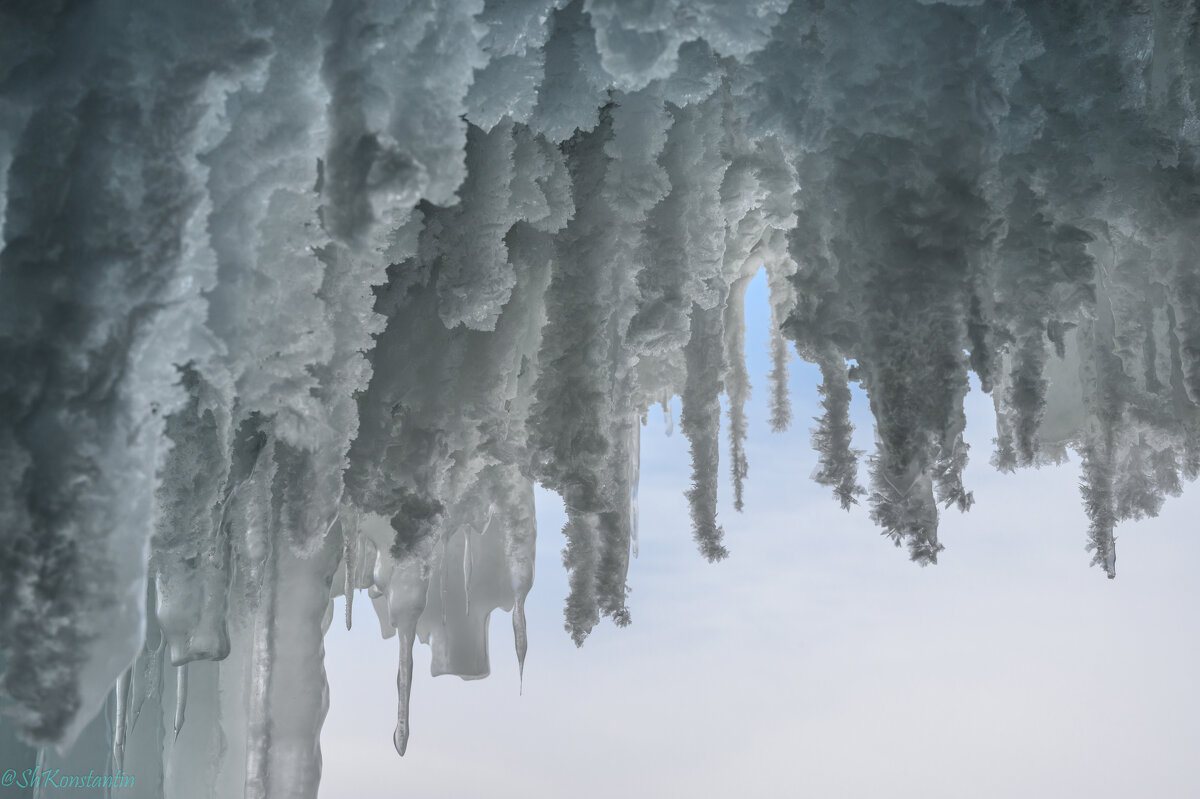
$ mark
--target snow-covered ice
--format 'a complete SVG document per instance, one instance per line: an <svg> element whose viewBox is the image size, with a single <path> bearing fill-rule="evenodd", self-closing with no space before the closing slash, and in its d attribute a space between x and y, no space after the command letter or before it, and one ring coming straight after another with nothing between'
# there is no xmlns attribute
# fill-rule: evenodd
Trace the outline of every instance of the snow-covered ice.
<svg viewBox="0 0 1200 799"><path fill-rule="evenodd" d="M44 762L72 758L147 775L140 796L316 796L328 691L321 659L334 597L366 591L384 634L399 641L396 750L406 749L413 645L429 643L436 672L478 679L489 673L488 616L511 610L517 658L526 656L523 604L533 582L536 482L560 494L566 506L567 631L580 645L603 616L628 625L626 572L636 543L639 431L649 408L679 395L693 467L687 494L698 551L712 561L728 554L717 509L722 394L737 507L752 471L746 457L745 286L763 268L770 284L772 427L787 428L789 346L822 370L815 478L845 507L862 501L883 531L921 565L937 562L939 513L970 508L963 406L970 372L994 398L998 422L992 464L1005 471L1079 456L1092 562L1114 578L1116 524L1152 515L1200 471L1200 8L1186 0L1089 1L779 0L298 0L284 4L44 0L0 6L0 660L5 720ZM851 448L850 380L864 387L875 422L875 452ZM95 735L98 713L116 726Z"/></svg>

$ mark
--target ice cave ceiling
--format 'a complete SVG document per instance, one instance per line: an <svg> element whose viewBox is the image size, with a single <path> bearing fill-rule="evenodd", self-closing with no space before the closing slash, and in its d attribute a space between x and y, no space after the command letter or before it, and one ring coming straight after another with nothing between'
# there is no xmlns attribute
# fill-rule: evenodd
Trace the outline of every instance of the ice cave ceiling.
<svg viewBox="0 0 1200 799"><path fill-rule="evenodd" d="M522 606L533 579L535 482L566 502L567 631L580 644L602 617L628 624L626 573L636 531L640 419L678 394L692 459L691 524L699 553L713 561L727 554L715 505L719 468L732 469L739 508L746 463L743 293L762 268L771 286L773 426L791 423L786 378L790 348L821 367L824 414L812 432L820 481L843 506L863 502L882 531L923 565L937 561L939 512L967 508L963 401L972 372L997 405L994 465L1004 471L1078 455L1092 563L1115 576L1114 525L1154 513L1200 471L1200 16L1193 0L289 0L22 0L0 4L0 682L7 721L31 745L67 747L99 712L112 715L104 750L114 773L134 761L168 796L314 796L320 773L318 737L327 706L322 642L337 594L369 602L401 649L396 749L404 752L414 640L431 644L435 673L486 676L488 614L511 609L518 658L527 651ZM851 449L850 380L864 387L875 422L875 452ZM208 757L213 782L186 781L173 762ZM220 661L201 681L187 679L194 661ZM199 726L186 753L174 745L183 724Z"/></svg>

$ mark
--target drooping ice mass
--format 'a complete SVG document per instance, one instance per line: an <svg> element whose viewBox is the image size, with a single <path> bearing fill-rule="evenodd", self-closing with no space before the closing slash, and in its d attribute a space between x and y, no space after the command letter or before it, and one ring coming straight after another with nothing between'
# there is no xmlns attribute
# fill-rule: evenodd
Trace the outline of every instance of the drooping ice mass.
<svg viewBox="0 0 1200 799"><path fill-rule="evenodd" d="M369 604L399 645L397 750L404 752L414 643L431 644L435 673L487 676L489 614L511 608L518 659L527 651L522 605L533 579L535 481L561 494L566 506L567 630L580 644L603 615L627 625L626 575L635 529L640 418L678 394L692 459L691 526L701 555L718 561L731 545L715 512L719 469L731 468L739 508L748 464L742 299L750 278L766 269L771 301L772 426L788 427L788 343L822 370L814 477L845 507L861 501L884 532L921 564L936 562L941 509L968 509L963 403L971 371L997 404L994 466L1006 470L1079 456L1092 562L1115 576L1114 526L1154 513L1200 471L1200 14L1189 1L1058 2L603 0L299 0L285 4L43 0L0 7L0 661L5 712L27 742L93 752L171 796L313 796L319 775L318 733L328 704L321 653L334 595L346 594L346 625ZM865 388L875 420L875 451L864 460L851 446L850 381ZM726 396L728 462L720 463L722 395ZM110 699L112 735L92 723Z"/></svg>

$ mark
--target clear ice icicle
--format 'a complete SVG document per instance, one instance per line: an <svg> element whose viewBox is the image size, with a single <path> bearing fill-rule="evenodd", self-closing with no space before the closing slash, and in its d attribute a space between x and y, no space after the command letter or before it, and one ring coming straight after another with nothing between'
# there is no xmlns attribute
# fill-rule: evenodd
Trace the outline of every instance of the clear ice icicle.
<svg viewBox="0 0 1200 799"><path fill-rule="evenodd" d="M409 708L411 693L413 670L413 656L412 649L415 639L415 633L404 631L397 636L400 649L397 676L397 722L393 737L394 748L401 757L405 754L410 733L409 724Z"/></svg>
<svg viewBox="0 0 1200 799"><path fill-rule="evenodd" d="M356 576L358 561L358 536L357 511L351 506L343 505L339 516L343 538L343 556L345 612L345 625L347 630L352 629L352 616L354 593L356 589Z"/></svg>
<svg viewBox="0 0 1200 799"><path fill-rule="evenodd" d="M144 690L138 692L132 711L129 726L129 733L135 729L145 701L159 693L162 681L162 659L167 645L165 637L160 635L158 645L152 650L142 672Z"/></svg>
<svg viewBox="0 0 1200 799"><path fill-rule="evenodd" d="M411 556L391 571L386 591L389 620L396 630L400 648L397 675L397 722L393 738L393 743L398 754L403 756L406 750L409 736L409 705L411 693L413 669L413 656L412 649L417 637L417 624L426 605L426 597L429 582L425 565L420 558Z"/></svg>
<svg viewBox="0 0 1200 799"><path fill-rule="evenodd" d="M174 734L176 741L185 723L188 688L188 663L176 667L176 705L174 717Z"/></svg>
<svg viewBox="0 0 1200 799"><path fill-rule="evenodd" d="M120 772L123 764L127 735L129 730L132 671L134 666L130 665L119 677L115 687L115 697L116 701L113 731L113 765L114 773Z"/></svg>
<svg viewBox="0 0 1200 799"><path fill-rule="evenodd" d="M245 770L244 799L268 799L270 737L269 698L274 659L274 650L271 632L275 625L275 594L273 586L277 571L276 555L268 538L266 556L262 565L262 585L253 623L253 645L251 655L249 702L247 721L247 748Z"/></svg>
<svg viewBox="0 0 1200 799"><path fill-rule="evenodd" d="M31 745L68 747L103 707L117 708L113 737L75 751L170 777L172 796L315 797L326 689L321 656L329 596L342 590L349 629L356 591L366 588L384 636L400 636L396 748L406 749L414 642L431 631L437 670L482 677L489 609L510 606L521 680L527 647L525 598L533 577L533 478L560 494L568 511L569 627L579 642L604 614L622 622L629 554L638 555L637 444L624 435L659 402L669 436L675 395L693 469L688 503L702 554L725 556L717 514L725 394L735 505L748 469L742 296L751 272L765 264L770 295L770 426L789 426L788 368L793 353L822 367L825 415L817 421L818 479L846 506L861 496L873 519L924 564L936 559L939 504L966 507L963 402L973 373L997 405L996 465L1003 471L1080 451L1093 562L1114 578L1116 526L1148 514L1200 472L1200 223L1194 202L1200 178L1198 3L1174 0L1130 4L880 0L641 3L687 11L652 15L613 0L223 3L0 2L0 63L0 690L4 714ZM877 432L869 492L858 485L849 382L860 385ZM154 592L148 624L138 598L149 572ZM504 524L478 523L494 503Z"/></svg>
<svg viewBox="0 0 1200 799"><path fill-rule="evenodd" d="M517 591L515 596L512 614L512 620L515 648L518 661L519 677L519 691L523 695L523 669L528 647L527 626L525 611L525 595Z"/></svg>
<svg viewBox="0 0 1200 799"><path fill-rule="evenodd" d="M472 561L472 550L471 546L472 534L469 529L463 531L464 540L463 561L463 583L465 612L466 616L470 614L471 585Z"/></svg>
<svg viewBox="0 0 1200 799"><path fill-rule="evenodd" d="M630 439L629 473L628 480L630 488L630 495L629 502L631 551L633 557L637 559L639 548L639 516L638 493L640 478L640 429L635 423L632 427Z"/></svg>

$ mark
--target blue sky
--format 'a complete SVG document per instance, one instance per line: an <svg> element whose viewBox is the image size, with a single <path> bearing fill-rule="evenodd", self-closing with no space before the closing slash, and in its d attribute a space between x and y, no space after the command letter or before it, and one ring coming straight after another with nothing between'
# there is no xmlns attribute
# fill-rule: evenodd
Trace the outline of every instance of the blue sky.
<svg viewBox="0 0 1200 799"><path fill-rule="evenodd" d="M966 407L972 460L965 477L977 503L968 514L944 513L940 564L922 570L880 535L861 506L846 514L809 476L815 465L808 429L817 409L817 369L792 361L793 430L769 433L766 282L760 273L747 296L747 346L752 383L746 512L732 511L727 452L722 450L722 521L731 557L710 565L694 550L684 493L690 476L686 441L679 432L666 438L661 413L653 408L642 437L640 556L630 567L632 626L621 631L605 621L578 650L561 627L567 585L560 558L564 515L557 497L540 490L537 574L527 605L530 643L521 696L507 613L491 617L491 677L478 682L429 677L429 649L418 646L412 703L412 736L405 759L394 753L396 640L383 641L365 596L357 604L352 633L335 623L326 640L331 705L322 740L324 767L321 796L388 795L451 799L782 796L847 797L1192 797L1200 795L1200 774L1191 766L1200 732L1200 648L1192 610L1200 596L1193 574L1200 544L1191 533L1200 505L1196 490L1168 502L1160 518L1119 527L1117 581L1107 581L1084 550L1087 522L1079 502L1077 464L1001 476L988 465L994 421L990 397L973 390ZM872 438L865 397L855 392L856 446L870 451Z"/></svg>

